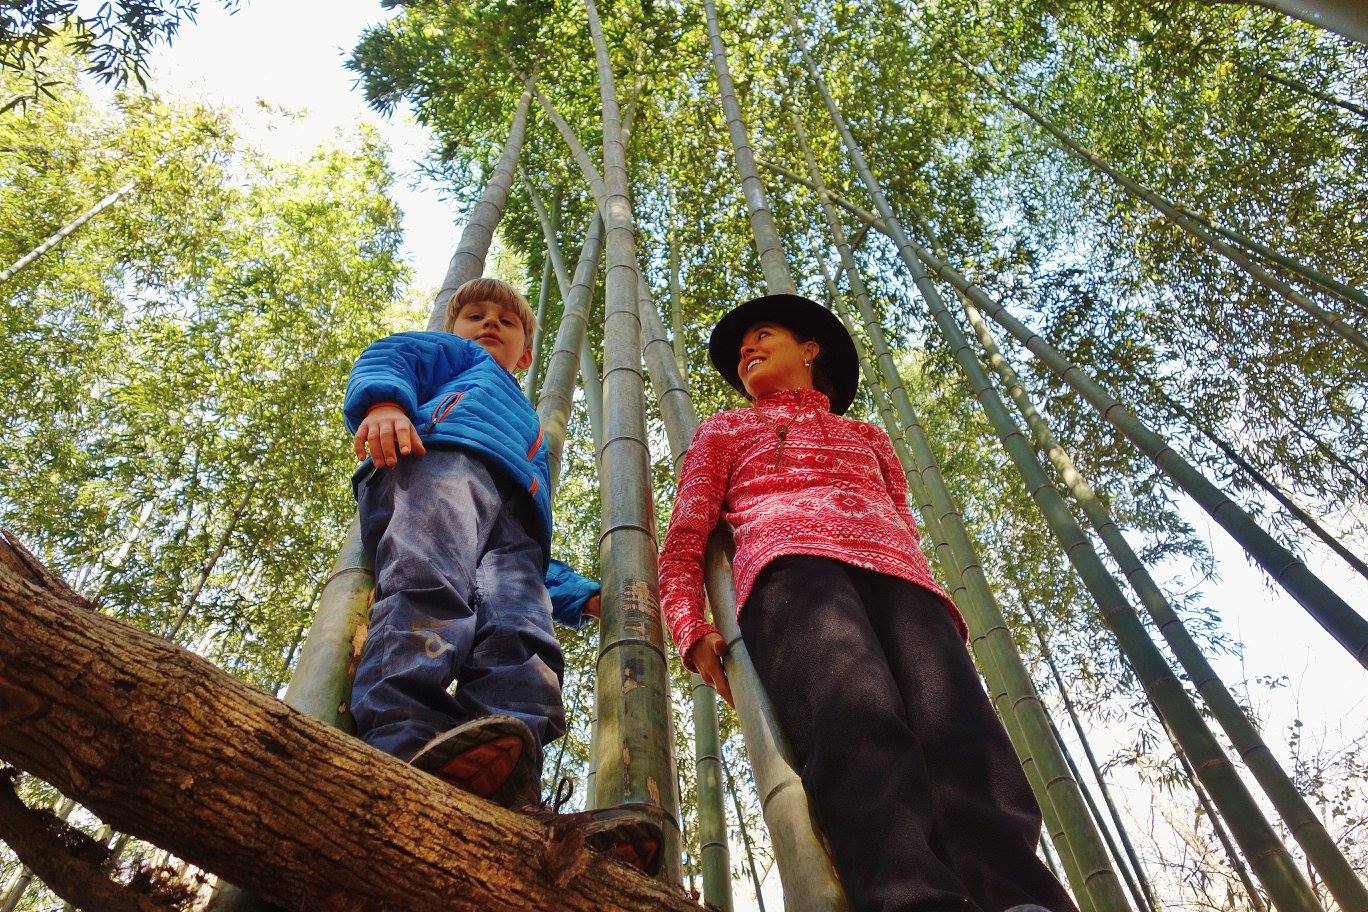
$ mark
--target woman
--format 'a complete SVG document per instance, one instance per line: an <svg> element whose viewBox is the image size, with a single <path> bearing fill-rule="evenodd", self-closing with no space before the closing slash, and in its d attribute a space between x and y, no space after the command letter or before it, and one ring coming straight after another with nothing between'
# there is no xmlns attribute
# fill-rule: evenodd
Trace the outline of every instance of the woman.
<svg viewBox="0 0 1368 912"><path fill-rule="evenodd" d="M662 606L684 664L732 700L721 662L726 642L703 617L702 569L706 539L721 517L734 528L737 605L744 640L790 745L854 912L996 912L1047 908L1053 912L1074 912L1072 901L1035 855L1041 819L1014 752L985 695L965 646L966 626L952 601L933 579L908 508L905 476L883 429L842 417L854 399L859 374L853 342L837 318L813 301L794 295L771 295L745 302L725 315L711 333L709 358L726 380L753 402L750 407L713 415L699 427L686 458L660 562Z"/></svg>

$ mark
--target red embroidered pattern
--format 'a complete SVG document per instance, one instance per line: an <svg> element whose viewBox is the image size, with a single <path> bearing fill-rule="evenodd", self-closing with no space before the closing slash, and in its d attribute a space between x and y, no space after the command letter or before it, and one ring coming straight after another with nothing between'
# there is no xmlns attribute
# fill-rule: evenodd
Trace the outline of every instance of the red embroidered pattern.
<svg viewBox="0 0 1368 912"><path fill-rule="evenodd" d="M685 657L698 638L715 629L703 616L703 559L707 539L720 517L733 528L736 542L734 569L739 614L761 569L777 557L793 554L821 556L911 581L940 595L963 637L968 631L952 600L933 579L928 561L918 546L920 536L908 509L906 480L887 434L881 428L830 413L827 396L815 391L794 389L761 398L753 407L715 414L699 426L685 459L671 520L659 560L662 608L678 651Z"/></svg>

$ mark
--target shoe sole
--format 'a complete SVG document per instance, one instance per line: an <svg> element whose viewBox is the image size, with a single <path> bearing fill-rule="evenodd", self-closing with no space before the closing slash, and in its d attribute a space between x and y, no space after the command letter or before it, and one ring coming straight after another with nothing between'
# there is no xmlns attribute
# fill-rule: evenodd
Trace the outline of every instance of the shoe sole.
<svg viewBox="0 0 1368 912"><path fill-rule="evenodd" d="M658 841L650 840L645 842L619 843L610 849L609 854L624 863L650 876L654 876L659 866L660 847Z"/></svg>
<svg viewBox="0 0 1368 912"><path fill-rule="evenodd" d="M498 793L508 781L522 756L524 747L521 737L510 735L496 738L473 747L442 763L434 772L439 778L479 797L488 799Z"/></svg>
<svg viewBox="0 0 1368 912"><path fill-rule="evenodd" d="M661 844L658 827L645 821L634 820L630 821L606 821L595 827L592 823L586 836L586 845L593 850L607 854L648 875L654 875L659 868Z"/></svg>

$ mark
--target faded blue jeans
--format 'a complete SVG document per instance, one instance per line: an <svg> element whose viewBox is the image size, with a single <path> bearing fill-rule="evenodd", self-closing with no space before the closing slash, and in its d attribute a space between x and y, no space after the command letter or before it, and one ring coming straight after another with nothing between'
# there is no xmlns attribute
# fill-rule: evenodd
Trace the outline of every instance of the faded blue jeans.
<svg viewBox="0 0 1368 912"><path fill-rule="evenodd" d="M528 724L540 748L565 732L561 692L564 658L552 630L551 602L545 586L545 559L540 544L526 532L532 506L525 495L476 456L462 450L431 448L424 457L401 457L395 468L374 470L356 486L363 545L376 570L376 591L366 643L354 677L351 710L360 736L374 747L407 760L433 736L477 717L494 714L513 716Z"/></svg>

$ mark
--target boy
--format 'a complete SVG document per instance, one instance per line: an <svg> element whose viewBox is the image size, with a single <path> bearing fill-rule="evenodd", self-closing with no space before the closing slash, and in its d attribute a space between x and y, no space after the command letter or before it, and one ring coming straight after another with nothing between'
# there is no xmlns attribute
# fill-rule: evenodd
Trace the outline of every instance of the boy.
<svg viewBox="0 0 1368 912"><path fill-rule="evenodd" d="M354 678L351 708L360 738L478 796L550 818L537 810L542 748L566 731L560 691L564 659L551 627L552 618L576 628L598 613L598 585L549 558L551 530L548 454L537 416L512 373L529 367L535 318L526 300L505 282L484 277L462 284L448 302L444 332L399 333L374 343L359 356L349 379L343 411L359 458L366 460L353 478L364 547L376 570L376 592L367 640ZM588 842L648 871L659 863L660 828L639 817L609 809L585 815Z"/></svg>

